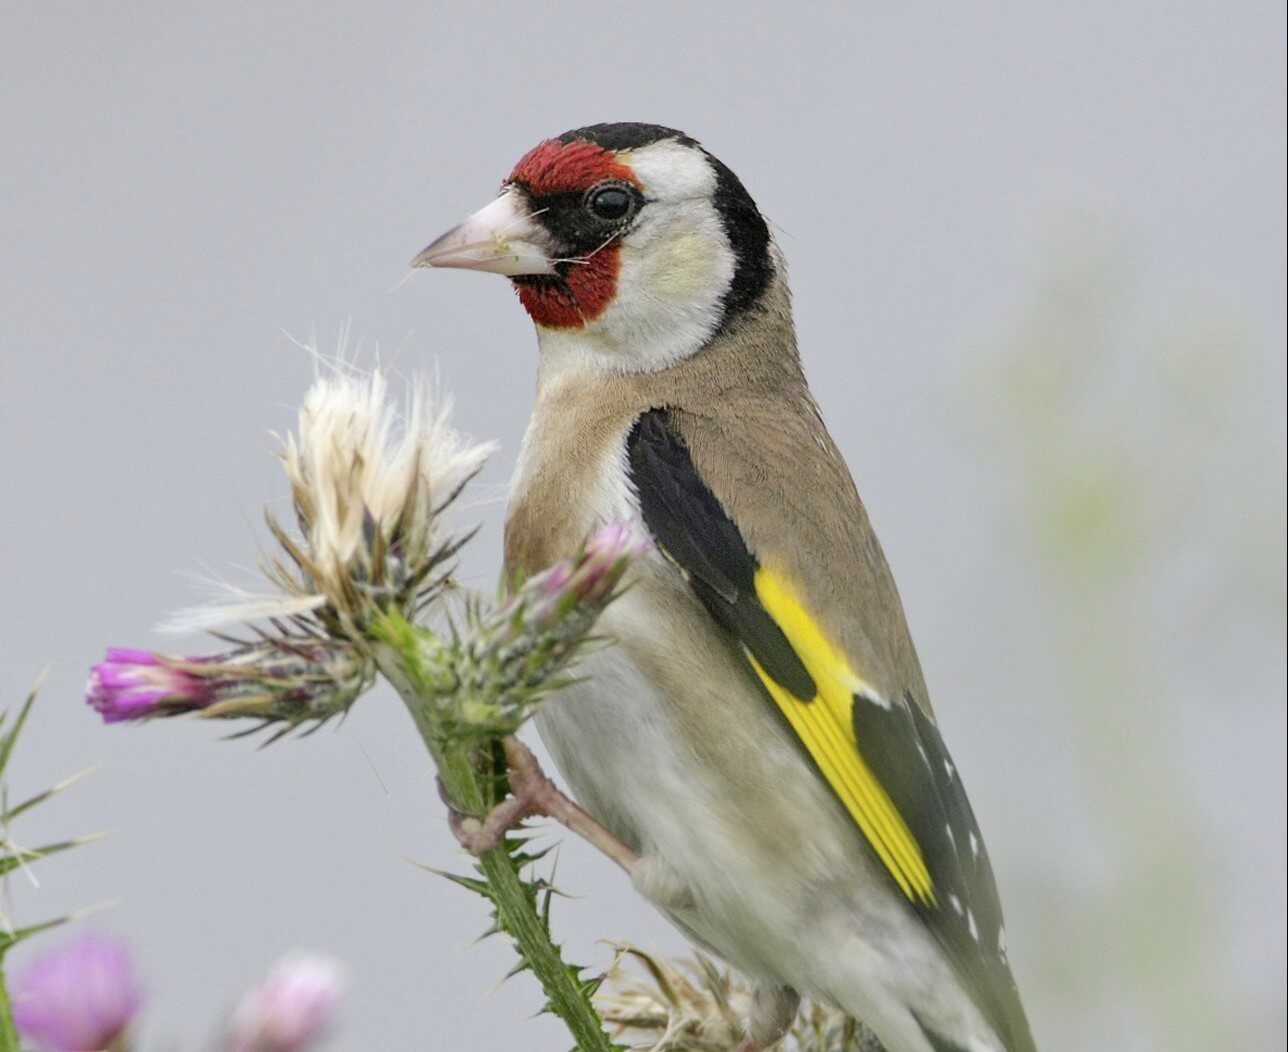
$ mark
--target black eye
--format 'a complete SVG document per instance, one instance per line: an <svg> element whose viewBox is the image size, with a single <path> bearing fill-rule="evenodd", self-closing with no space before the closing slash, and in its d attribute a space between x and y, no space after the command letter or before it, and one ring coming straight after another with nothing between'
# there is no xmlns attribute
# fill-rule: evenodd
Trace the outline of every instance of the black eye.
<svg viewBox="0 0 1288 1052"><path fill-rule="evenodd" d="M608 185L593 188L586 194L585 207L597 218L604 221L616 222L626 218L635 208L635 198L629 190L619 185Z"/></svg>

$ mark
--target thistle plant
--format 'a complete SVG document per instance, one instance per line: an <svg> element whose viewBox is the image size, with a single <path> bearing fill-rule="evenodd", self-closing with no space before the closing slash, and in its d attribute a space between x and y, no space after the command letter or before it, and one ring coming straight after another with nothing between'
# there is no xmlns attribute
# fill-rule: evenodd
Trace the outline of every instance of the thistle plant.
<svg viewBox="0 0 1288 1052"><path fill-rule="evenodd" d="M549 928L551 885L529 871L539 859L513 831L529 815L548 815L592 842L625 867L634 857L548 780L515 734L553 690L567 683L579 654L599 643L592 633L599 614L618 593L630 564L649 546L647 540L611 523L588 538L573 556L494 598L464 594L452 579L455 557L472 532L451 529L448 511L492 450L468 441L450 426L448 409L415 384L401 412L391 403L382 373L355 377L336 368L318 377L300 409L297 431L282 440L281 457L291 491L293 523L267 518L278 549L263 567L272 590L263 594L237 593L226 602L180 614L172 627L211 630L226 648L210 655L177 656L114 646L92 671L86 701L109 723L182 715L248 721L247 734L266 727L273 739L297 730L309 733L345 711L382 675L400 693L435 765L451 828L477 860L478 873L453 878L489 900L493 931L511 937L520 959L514 971L531 970L545 991L546 1008L561 1018L581 1051L610 1052L614 1047L591 1000L600 980L564 960ZM297 1045L270 1042L248 1021L255 1007L248 1001L233 1022L237 1034L260 1034L255 1043L235 1039L232 1048L288 1052Z"/></svg>
<svg viewBox="0 0 1288 1052"><path fill-rule="evenodd" d="M606 979L566 961L550 933L551 883L533 872L543 853L531 850L519 827L530 816L553 818L629 871L639 858L558 789L515 735L552 693L573 680L575 661L591 647L609 644L593 634L598 617L623 589L627 571L651 544L622 525L605 524L566 559L492 597L466 593L453 579L455 558L472 533L451 528L450 509L492 450L461 437L423 387L414 386L401 413L391 404L383 375L353 376L336 369L317 378L300 411L298 429L280 445L295 517L287 525L267 516L278 550L263 566L271 591L238 591L225 602L184 612L170 621L173 628L208 630L221 646L212 653L177 655L114 645L91 671L85 700L108 725L184 715L245 722L234 738L266 729L270 742L294 732L310 733L343 714L382 676L399 692L430 755L452 832L476 860L476 872L450 878L488 900L493 932L511 938L519 959L511 974L530 970L581 1052L644 1048L660 1052L729 1052L740 1045L751 991L703 956L681 964L623 945ZM92 935L44 955L15 979L16 1017L26 1036L42 1050L129 1052L131 1025L142 1001L131 961L121 944ZM237 1004L218 1046L230 1052L303 1052L326 1035L345 986L344 969L328 958L292 954ZM781 1052L874 1052L878 1047L867 1030L824 1006L806 1005ZM82 842L73 840L23 850L9 836L9 823L71 781L2 811L0 874ZM30 698L0 741L0 779L31 704ZM0 1052L18 1049L17 1034L0 992ZM25 936L63 922L61 918L20 931L5 923L0 954ZM628 958L644 969L643 978L620 967Z"/></svg>
<svg viewBox="0 0 1288 1052"><path fill-rule="evenodd" d="M275 638L267 636L213 657L174 658L133 649L113 648L92 671L86 697L108 723L195 711L204 716L252 716L288 729L308 719L319 724L348 706L372 680L373 671L352 649L284 625ZM131 1052L132 1027L143 1001L142 987L127 945L112 937L90 932L43 953L6 979L6 953L26 940L91 912L86 910L19 928L0 910L0 1052L18 1052L23 1046L46 1052ZM305 1052L326 1032L343 991L343 970L327 957L291 955L283 959L264 983L246 995L229 1025L226 1052ZM99 838L95 835L52 841L28 848L13 830L31 811L81 780L78 774L11 805L7 771L37 695L34 689L16 713L0 711L0 880L30 869L34 863Z"/></svg>
<svg viewBox="0 0 1288 1052"><path fill-rule="evenodd" d="M33 689L15 715L9 710L0 713L0 879L7 881L16 871L27 871L37 861L99 838L92 835L45 843L34 847L25 846L14 833L14 822L80 780L81 774L68 778L15 804L9 803L8 768L18 741L35 701L37 689ZM6 912L0 909L0 1052L17 1052L19 1045L14 1016L31 1009L20 1001L12 1007L5 977L5 959L9 951L32 936L73 920L75 915L64 915L23 927L16 927ZM19 983L16 991L20 997L25 988Z"/></svg>

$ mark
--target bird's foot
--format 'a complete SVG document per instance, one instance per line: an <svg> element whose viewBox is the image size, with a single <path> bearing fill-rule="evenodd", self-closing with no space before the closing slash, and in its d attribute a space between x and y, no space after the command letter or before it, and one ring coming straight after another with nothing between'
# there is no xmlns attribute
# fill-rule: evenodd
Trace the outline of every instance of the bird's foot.
<svg viewBox="0 0 1288 1052"><path fill-rule="evenodd" d="M796 1015L800 1002L800 995L790 987L762 984L756 986L753 992L751 1010L747 1024L747 1034L736 1052L763 1052L786 1036Z"/></svg>
<svg viewBox="0 0 1288 1052"><path fill-rule="evenodd" d="M523 820L533 814L527 801L517 797L510 797L482 818L465 814L454 808L449 807L448 823L451 831L461 846L471 854L477 857L497 847L509 832L519 826Z"/></svg>
<svg viewBox="0 0 1288 1052"><path fill-rule="evenodd" d="M533 753L515 737L509 735L502 743L507 763L510 795L483 818L462 813L446 795L440 781L439 789L449 810L449 826L460 844L472 854L479 855L498 846L507 834L529 817L550 817L580 836L631 874L638 865L641 856L564 794L544 772Z"/></svg>
<svg viewBox="0 0 1288 1052"><path fill-rule="evenodd" d="M504 742L508 767L509 796L483 817L463 813L450 799L440 779L438 785L440 795L449 808L449 827L460 845L473 855L478 856L497 847L507 835L529 817L548 815L557 808L558 800L563 796L541 769L534 755L516 739L508 738Z"/></svg>

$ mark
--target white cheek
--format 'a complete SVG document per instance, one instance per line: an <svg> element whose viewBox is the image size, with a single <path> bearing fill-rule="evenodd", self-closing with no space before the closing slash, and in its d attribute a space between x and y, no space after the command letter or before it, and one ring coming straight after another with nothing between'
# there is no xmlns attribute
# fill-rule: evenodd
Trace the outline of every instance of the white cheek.
<svg viewBox="0 0 1288 1052"><path fill-rule="evenodd" d="M645 370L664 368L698 351L714 332L720 320L723 296L733 278L734 260L717 213L706 200L660 207L653 220L637 228L622 246L616 294L610 307L584 331L618 361L620 369Z"/></svg>
<svg viewBox="0 0 1288 1052"><path fill-rule="evenodd" d="M685 305L699 303L708 298L710 291L729 280L723 272L718 244L698 233L684 233L674 237L663 245L656 245L641 251L624 250L622 271L619 287L632 296L650 295L662 304Z"/></svg>

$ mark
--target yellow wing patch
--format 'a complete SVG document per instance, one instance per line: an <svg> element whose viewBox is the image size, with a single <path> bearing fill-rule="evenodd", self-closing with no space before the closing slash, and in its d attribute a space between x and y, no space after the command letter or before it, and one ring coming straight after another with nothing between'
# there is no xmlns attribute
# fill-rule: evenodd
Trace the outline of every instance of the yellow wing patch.
<svg viewBox="0 0 1288 1052"><path fill-rule="evenodd" d="M895 805L863 757L855 736L851 708L864 684L806 610L786 577L762 565L755 572L755 588L761 603L780 628L817 685L814 699L801 700L782 687L751 657L755 671L793 729L905 895L926 905L935 905L933 883L919 845Z"/></svg>

